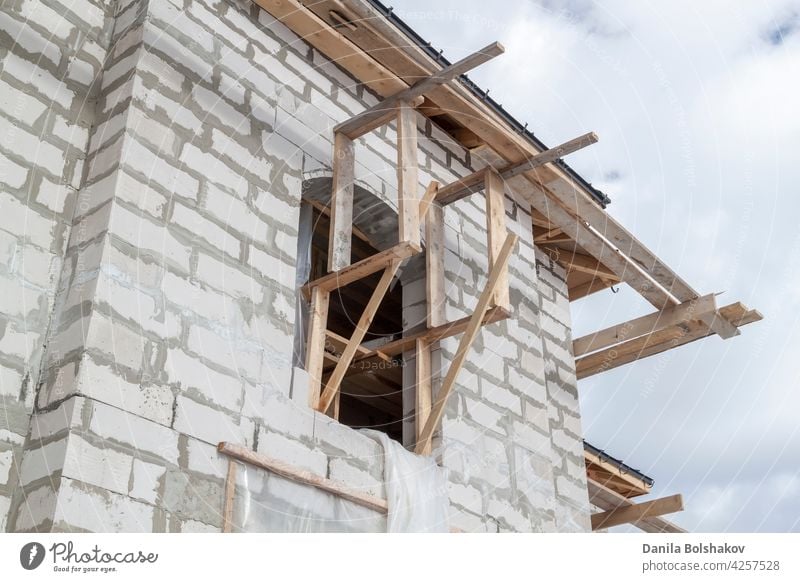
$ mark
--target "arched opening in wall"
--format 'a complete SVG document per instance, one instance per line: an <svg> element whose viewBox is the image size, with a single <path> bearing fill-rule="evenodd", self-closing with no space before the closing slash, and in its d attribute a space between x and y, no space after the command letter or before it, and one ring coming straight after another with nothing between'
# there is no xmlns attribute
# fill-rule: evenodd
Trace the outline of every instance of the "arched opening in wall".
<svg viewBox="0 0 800 582"><path fill-rule="evenodd" d="M404 411L409 401L413 402L414 379L404 375L404 358L400 355L393 357L359 359L360 350L349 367L336 398L328 412L341 423L356 428L370 428L381 431L402 443L404 437ZM328 252L330 223L329 210L331 183L330 178L316 178L304 182L298 253L298 263L307 261L306 265L298 264L299 285L328 274ZM325 361L322 384L325 385L381 277L379 272L331 292L325 347ZM398 221L396 211L369 191L356 186L354 196L352 252L351 262L355 263L397 244ZM424 276L424 268L420 269L417 263L408 262L390 285L361 344L370 350L402 337L404 324L410 314L409 308L418 285L408 287L408 283ZM301 321L296 328L296 364L303 368L306 354L305 337L306 321ZM308 305L304 303L300 311L307 310Z"/></svg>

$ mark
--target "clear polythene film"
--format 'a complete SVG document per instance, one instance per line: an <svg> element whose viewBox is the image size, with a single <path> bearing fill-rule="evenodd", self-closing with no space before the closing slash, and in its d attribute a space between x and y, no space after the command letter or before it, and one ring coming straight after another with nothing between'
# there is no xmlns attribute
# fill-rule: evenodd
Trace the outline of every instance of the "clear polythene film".
<svg viewBox="0 0 800 582"><path fill-rule="evenodd" d="M233 517L233 531L248 532L306 532L448 532L448 503L446 483L442 469L429 457L421 457L406 450L398 443L375 431L364 431L371 437L379 441L384 448L386 490L388 506L388 515L345 499L335 494L275 474L263 469L237 462L236 487Z"/></svg>

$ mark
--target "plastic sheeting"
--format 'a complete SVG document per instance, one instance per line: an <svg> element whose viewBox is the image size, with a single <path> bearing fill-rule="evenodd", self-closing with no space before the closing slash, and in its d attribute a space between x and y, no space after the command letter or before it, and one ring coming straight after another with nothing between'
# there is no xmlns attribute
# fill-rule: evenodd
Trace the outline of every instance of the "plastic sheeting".
<svg viewBox="0 0 800 582"><path fill-rule="evenodd" d="M242 532L303 533L332 532L363 532L378 533L387 531L387 520L386 515L309 485L298 483L260 468L240 464L237 471L237 484L234 502L233 530Z"/></svg>
<svg viewBox="0 0 800 582"><path fill-rule="evenodd" d="M361 432L380 442L384 450L384 475L388 506L387 531L395 533L408 532L448 532L449 500L444 472L431 456L420 456L408 451L399 443L391 439L385 433L363 428Z"/></svg>
<svg viewBox="0 0 800 582"><path fill-rule="evenodd" d="M234 501L233 531L249 532L448 532L448 502L446 480L443 471L432 458L415 455L383 433L364 429L363 433L378 441L384 449L384 473L388 507L388 515L309 485L299 483L254 466L237 464L236 495Z"/></svg>

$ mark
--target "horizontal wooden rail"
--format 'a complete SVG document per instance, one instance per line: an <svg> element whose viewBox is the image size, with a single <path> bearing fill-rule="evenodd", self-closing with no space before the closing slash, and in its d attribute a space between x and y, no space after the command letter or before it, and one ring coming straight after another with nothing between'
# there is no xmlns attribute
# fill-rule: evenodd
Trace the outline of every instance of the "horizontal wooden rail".
<svg viewBox="0 0 800 582"><path fill-rule="evenodd" d="M348 487L336 481L321 477L306 470L298 468L289 464L257 453L242 446L226 442L220 442L217 448L220 453L227 456L271 472L287 479L306 485L312 486L362 506L384 514L388 512L388 504L385 499L379 498Z"/></svg>
<svg viewBox="0 0 800 582"><path fill-rule="evenodd" d="M305 296L310 297L311 289L316 287L329 292L347 285L386 268L395 260L402 260L421 252L421 247L413 243L401 242L393 247L364 259L306 284L302 289Z"/></svg>
<svg viewBox="0 0 800 582"><path fill-rule="evenodd" d="M604 529L625 524L635 524L645 519L681 511L685 508L681 494L671 496L629 505L622 506L599 513L593 514L591 518L592 530Z"/></svg>

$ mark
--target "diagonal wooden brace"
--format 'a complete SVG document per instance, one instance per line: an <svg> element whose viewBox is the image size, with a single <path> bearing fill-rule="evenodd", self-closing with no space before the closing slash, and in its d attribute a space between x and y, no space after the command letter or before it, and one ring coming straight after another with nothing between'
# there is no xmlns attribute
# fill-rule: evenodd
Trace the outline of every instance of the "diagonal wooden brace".
<svg viewBox="0 0 800 582"><path fill-rule="evenodd" d="M368 330L379 307L389 287L401 264L401 260L394 260L386 268L357 324L355 329L344 350L322 393L317 410L324 413L328 410L339 390L342 381L365 335Z"/></svg>
<svg viewBox="0 0 800 582"><path fill-rule="evenodd" d="M517 235L509 233L491 269L488 280L480 297L476 308L462 337L454 358L443 381L435 402L426 423L420 434L415 447L415 452L420 454L429 449L432 436L441 421L447 400L454 387L456 378L466 359L467 354L478 333L486 313L494 296L498 284L502 279L501 275L506 272L511 253L518 239Z"/></svg>

